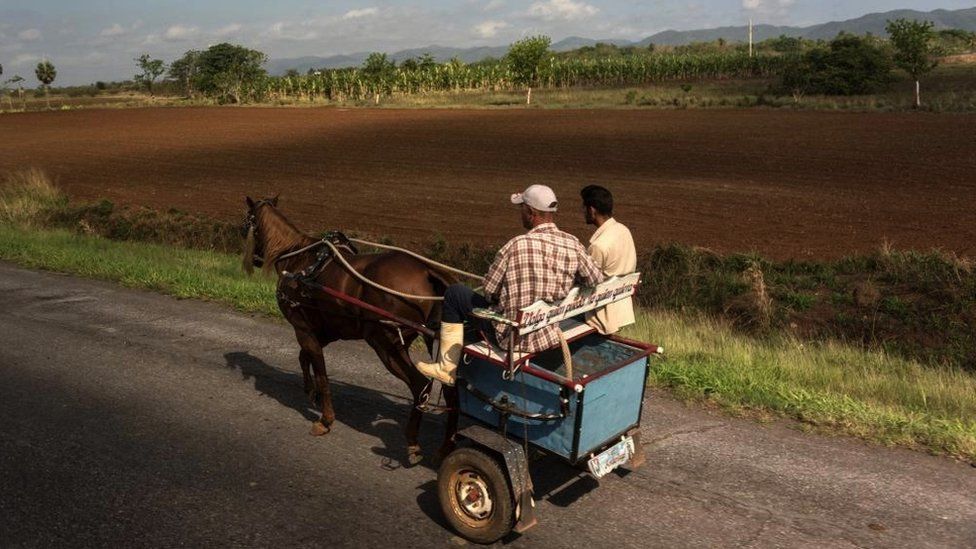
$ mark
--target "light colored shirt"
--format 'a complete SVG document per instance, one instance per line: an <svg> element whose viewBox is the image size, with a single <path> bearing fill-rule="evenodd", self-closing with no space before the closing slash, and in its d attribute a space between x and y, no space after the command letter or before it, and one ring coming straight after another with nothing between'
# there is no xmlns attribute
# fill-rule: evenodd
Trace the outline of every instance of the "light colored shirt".
<svg viewBox="0 0 976 549"><path fill-rule="evenodd" d="M527 233L514 238L501 248L487 274L484 286L486 296L497 304L499 312L507 318L515 320L520 310L540 300L552 303L562 300L576 284L577 279L591 287L603 281L605 277L577 238L558 229L554 223L546 223L535 227ZM553 325L524 336L517 341L517 350L525 352L539 352L559 345L558 327ZM498 341L503 347L508 347L508 328L503 325L496 325Z"/></svg>
<svg viewBox="0 0 976 549"><path fill-rule="evenodd" d="M597 229L590 239L589 253L604 275L608 277L631 274L637 270L637 256L632 234L626 226L610 218ZM587 322L604 334L611 334L635 322L632 297L614 303L587 315Z"/></svg>

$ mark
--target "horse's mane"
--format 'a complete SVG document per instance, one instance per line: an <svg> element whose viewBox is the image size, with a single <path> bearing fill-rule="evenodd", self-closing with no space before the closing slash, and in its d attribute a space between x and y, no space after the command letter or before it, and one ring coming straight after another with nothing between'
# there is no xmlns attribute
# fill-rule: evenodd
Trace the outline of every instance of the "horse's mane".
<svg viewBox="0 0 976 549"><path fill-rule="evenodd" d="M263 268L265 272L272 272L279 257L287 253L298 249L314 242L314 238L300 230L273 207L266 203L263 207L258 208L256 213L257 223L261 228L264 245L264 263Z"/></svg>

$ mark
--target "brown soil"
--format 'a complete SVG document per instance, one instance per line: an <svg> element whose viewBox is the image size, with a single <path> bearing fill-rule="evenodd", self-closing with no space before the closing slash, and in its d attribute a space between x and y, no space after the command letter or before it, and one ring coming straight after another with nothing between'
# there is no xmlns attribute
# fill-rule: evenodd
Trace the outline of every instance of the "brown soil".
<svg viewBox="0 0 976 549"><path fill-rule="evenodd" d="M75 199L106 199L163 209L172 207L233 220L243 212L243 195L264 196L281 192L284 212L309 231L339 228L417 243L437 232L452 241L498 243L522 230L508 195L534 182L551 185L564 202L559 224L581 237L589 234L579 215L578 190L589 182L606 185L616 194L618 218L632 228L641 248L671 240L721 251L757 251L774 258L833 257L877 248L885 239L898 248L941 248L976 256L976 117L963 115L765 111L512 110L382 110L235 108L159 108L18 114L0 118L0 172L34 166L47 170Z"/></svg>
<svg viewBox="0 0 976 549"><path fill-rule="evenodd" d="M960 55L949 56L942 58L941 62L948 64L969 64L976 63L976 54L958 54Z"/></svg>

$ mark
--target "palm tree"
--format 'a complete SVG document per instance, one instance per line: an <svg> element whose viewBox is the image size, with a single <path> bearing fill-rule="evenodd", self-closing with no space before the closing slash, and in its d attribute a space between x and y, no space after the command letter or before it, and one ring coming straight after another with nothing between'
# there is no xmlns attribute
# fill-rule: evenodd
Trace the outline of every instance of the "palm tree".
<svg viewBox="0 0 976 549"><path fill-rule="evenodd" d="M57 73L56 69L52 63L48 60L43 60L45 61L39 62L35 70L35 74L39 82L41 82L45 87L45 96L48 110L50 108L49 94L50 88L50 84L55 80Z"/></svg>

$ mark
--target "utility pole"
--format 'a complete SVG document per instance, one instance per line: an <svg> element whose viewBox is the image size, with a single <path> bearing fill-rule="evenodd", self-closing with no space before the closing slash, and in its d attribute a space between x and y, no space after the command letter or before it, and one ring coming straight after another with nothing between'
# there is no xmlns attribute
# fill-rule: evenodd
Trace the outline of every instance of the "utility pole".
<svg viewBox="0 0 976 549"><path fill-rule="evenodd" d="M752 58L753 56L753 40L754 36L753 29L753 21L750 17L749 26L749 57Z"/></svg>

